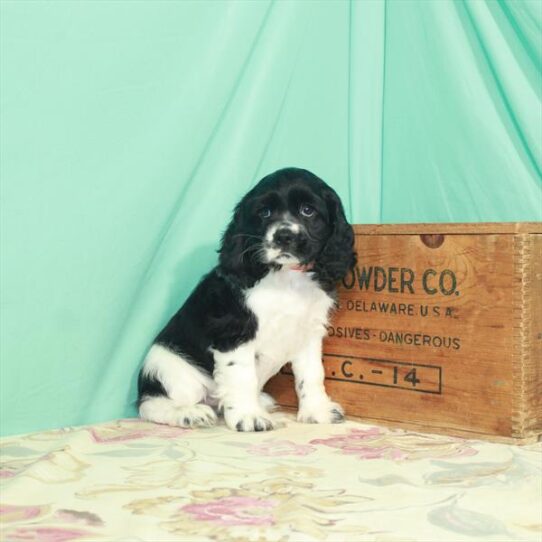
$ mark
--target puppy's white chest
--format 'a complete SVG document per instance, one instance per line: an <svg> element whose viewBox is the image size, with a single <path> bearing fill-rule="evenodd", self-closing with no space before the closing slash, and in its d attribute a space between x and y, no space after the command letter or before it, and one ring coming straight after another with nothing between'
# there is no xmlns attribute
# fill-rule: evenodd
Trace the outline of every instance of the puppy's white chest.
<svg viewBox="0 0 542 542"><path fill-rule="evenodd" d="M255 286L246 293L247 306L255 313L258 323L256 338L256 348L258 352L279 365L292 359L310 339L323 337L328 319L328 313L334 302L312 279L310 275L303 272L284 269L270 273Z"/></svg>

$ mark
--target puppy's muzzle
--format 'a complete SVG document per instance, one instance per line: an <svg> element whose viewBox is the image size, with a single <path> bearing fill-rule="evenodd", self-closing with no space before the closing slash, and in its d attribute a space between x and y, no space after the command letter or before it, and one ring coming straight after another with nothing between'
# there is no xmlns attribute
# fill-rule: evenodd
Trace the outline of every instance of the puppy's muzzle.
<svg viewBox="0 0 542 542"><path fill-rule="evenodd" d="M297 239L297 235L289 228L279 228L275 233L273 237L273 242L277 248L286 251L290 250L295 247Z"/></svg>

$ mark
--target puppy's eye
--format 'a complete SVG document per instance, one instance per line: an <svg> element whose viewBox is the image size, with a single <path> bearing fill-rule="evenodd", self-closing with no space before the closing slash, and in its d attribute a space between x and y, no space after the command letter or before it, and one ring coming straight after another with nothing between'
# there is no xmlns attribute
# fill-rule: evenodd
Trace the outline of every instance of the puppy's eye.
<svg viewBox="0 0 542 542"><path fill-rule="evenodd" d="M268 218L271 216L272 212L270 208L266 207L264 207L258 211L258 215L262 218Z"/></svg>
<svg viewBox="0 0 542 542"><path fill-rule="evenodd" d="M302 204L300 208L300 214L303 216L308 217L312 217L315 213L315 209L311 206L306 204Z"/></svg>

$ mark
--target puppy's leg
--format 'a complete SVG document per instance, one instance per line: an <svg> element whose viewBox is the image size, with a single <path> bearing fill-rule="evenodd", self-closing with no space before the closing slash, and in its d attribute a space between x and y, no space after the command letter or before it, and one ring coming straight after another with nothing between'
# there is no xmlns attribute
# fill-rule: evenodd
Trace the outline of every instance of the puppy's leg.
<svg viewBox="0 0 542 542"><path fill-rule="evenodd" d="M322 362L322 341L320 337L315 337L308 342L306 346L292 361L292 367L295 378L296 391L299 400L298 421L306 423L341 423L344 419L343 409L338 403L332 402L326 393L324 386L324 370Z"/></svg>
<svg viewBox="0 0 542 542"><path fill-rule="evenodd" d="M259 395L259 402L262 408L266 410L268 412L272 412L272 411L277 409L278 407L275 401L272 396L265 392L260 392Z"/></svg>
<svg viewBox="0 0 542 542"><path fill-rule="evenodd" d="M265 431L273 428L273 424L266 410L261 406L259 398L260 393L255 362L255 352L253 343L246 343L229 352L214 351L215 366L214 377L217 386L216 394L223 408L225 421L231 429L239 431Z"/></svg>
<svg viewBox="0 0 542 542"><path fill-rule="evenodd" d="M160 345L153 345L146 357L139 381L140 391L140 415L143 419L157 423L184 427L205 426L213 425L216 421L216 415L213 409L208 405L203 403L214 388L213 380L181 356Z"/></svg>
<svg viewBox="0 0 542 542"><path fill-rule="evenodd" d="M258 382L258 388L260 389L259 398L259 402L262 408L268 412L272 412L278 408L276 403L272 396L265 392L261 391L269 379L277 373L280 368L280 364L278 364L271 359L269 359L263 354L260 353L255 356L256 362L256 371Z"/></svg>

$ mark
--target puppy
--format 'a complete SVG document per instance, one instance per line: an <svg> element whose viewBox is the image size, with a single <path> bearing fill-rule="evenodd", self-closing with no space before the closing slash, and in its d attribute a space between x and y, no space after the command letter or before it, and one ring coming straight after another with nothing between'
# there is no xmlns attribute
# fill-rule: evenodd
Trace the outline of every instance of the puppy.
<svg viewBox="0 0 542 542"><path fill-rule="evenodd" d="M269 412L273 400L261 391L265 383L287 362L291 362L299 401L298 421L310 423L337 423L344 419L342 407L331 401L325 392L322 359L322 344L330 311L335 303L335 285L355 263L353 230L346 220L343 207L335 191L322 180L305 169L287 168L268 175L246 194L235 208L233 218L222 237L218 265L203 278L181 308L157 336L144 361L138 380L138 401L140 417L158 423L188 427L210 425L216 421L216 410L221 411L229 428L239 431L265 431L274 428Z"/></svg>

